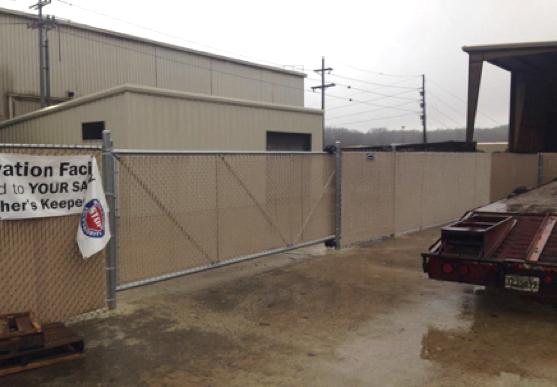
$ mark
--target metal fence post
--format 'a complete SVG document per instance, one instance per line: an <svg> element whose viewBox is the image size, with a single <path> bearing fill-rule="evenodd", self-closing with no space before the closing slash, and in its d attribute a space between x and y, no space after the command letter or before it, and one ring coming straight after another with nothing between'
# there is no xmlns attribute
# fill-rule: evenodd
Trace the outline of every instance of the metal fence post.
<svg viewBox="0 0 557 387"><path fill-rule="evenodd" d="M335 249L340 250L341 248L341 227L342 211L341 207L342 203L341 196L341 183L342 175L341 171L342 167L342 163L341 142L337 140L335 143L335 159L336 157L335 172L336 187L335 194Z"/></svg>
<svg viewBox="0 0 557 387"><path fill-rule="evenodd" d="M103 185L109 208L109 220L111 237L106 248L106 274L107 298L106 302L110 310L116 308L116 266L117 244L116 206L115 183L115 174L113 148L110 130L104 130L102 134L103 139L102 148L102 169Z"/></svg>

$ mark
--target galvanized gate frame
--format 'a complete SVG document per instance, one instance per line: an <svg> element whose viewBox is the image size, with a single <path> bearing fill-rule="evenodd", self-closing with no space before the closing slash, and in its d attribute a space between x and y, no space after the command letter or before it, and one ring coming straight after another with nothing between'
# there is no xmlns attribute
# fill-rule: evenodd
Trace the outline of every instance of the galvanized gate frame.
<svg viewBox="0 0 557 387"><path fill-rule="evenodd" d="M335 170L329 177L320 194L319 203L334 179L335 183L335 234L320 239L297 243L289 244L268 215L224 158L225 154L308 154L308 152L259 152L255 151L241 152L206 151L156 150L140 150L114 149L110 131L106 129L103 133L102 153L103 163L103 183L109 207L109 219L112 236L106 248L107 306L111 309L116 308L116 292L148 284L228 265L239 262L281 253L333 240L336 249L341 249L341 163L342 155L340 147L340 142L336 141L335 158ZM117 190L115 160L120 155L147 155L205 154L220 155L225 165L257 207L266 220L280 235L286 246L216 262L212 262L206 265L144 279L126 284L118 285L116 276L118 232L117 227ZM316 206L313 207L304 221L301 234L315 211ZM196 247L198 245L186 231L182 229ZM166 213L164 203L155 203ZM129 174L135 179L142 180L134 174Z"/></svg>

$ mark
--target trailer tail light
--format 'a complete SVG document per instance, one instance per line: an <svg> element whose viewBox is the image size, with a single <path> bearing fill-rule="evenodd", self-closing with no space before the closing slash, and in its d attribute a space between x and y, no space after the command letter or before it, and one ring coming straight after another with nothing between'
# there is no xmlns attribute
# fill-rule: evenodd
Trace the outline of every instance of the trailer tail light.
<svg viewBox="0 0 557 387"><path fill-rule="evenodd" d="M469 283L480 285L494 285L497 281L497 265L489 262L478 262L461 259L460 262L448 261L444 258L432 257L430 256L426 262L425 270L431 278L442 280Z"/></svg>
<svg viewBox="0 0 557 387"><path fill-rule="evenodd" d="M524 265L520 263L513 263L513 266L512 264L513 269L518 270L522 270L524 269Z"/></svg>

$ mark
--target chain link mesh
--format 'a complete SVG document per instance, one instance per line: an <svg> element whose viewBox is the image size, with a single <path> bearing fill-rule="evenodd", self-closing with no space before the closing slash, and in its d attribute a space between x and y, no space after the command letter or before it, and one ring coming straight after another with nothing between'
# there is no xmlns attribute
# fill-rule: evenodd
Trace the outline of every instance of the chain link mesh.
<svg viewBox="0 0 557 387"><path fill-rule="evenodd" d="M127 155L118 155L118 263L118 285L123 285L186 270L214 265L226 260L327 237L334 234L334 157L323 154L233 154Z"/></svg>
<svg viewBox="0 0 557 387"><path fill-rule="evenodd" d="M29 310L34 312L41 321L67 320L83 314L103 309L106 301L105 259L104 251L87 260L83 260L76 244L76 230L79 220L79 215L57 217L0 221L0 314ZM15 148L0 146L0 153L13 153L52 156L64 156L92 154L101 162L100 151L91 149Z"/></svg>

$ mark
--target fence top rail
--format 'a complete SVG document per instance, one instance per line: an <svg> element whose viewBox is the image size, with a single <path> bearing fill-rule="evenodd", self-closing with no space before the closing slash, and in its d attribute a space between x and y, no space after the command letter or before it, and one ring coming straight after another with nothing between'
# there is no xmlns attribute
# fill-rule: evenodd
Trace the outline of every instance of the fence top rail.
<svg viewBox="0 0 557 387"><path fill-rule="evenodd" d="M20 144L4 143L0 143L0 148L21 148L44 149L68 149L91 150L101 150L103 146L99 145L85 145L53 144Z"/></svg>
<svg viewBox="0 0 557 387"><path fill-rule="evenodd" d="M113 153L117 155L324 155L330 153L324 152L315 152L293 151L221 151L211 150L207 151L187 150L161 150L139 149L114 149Z"/></svg>

